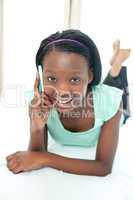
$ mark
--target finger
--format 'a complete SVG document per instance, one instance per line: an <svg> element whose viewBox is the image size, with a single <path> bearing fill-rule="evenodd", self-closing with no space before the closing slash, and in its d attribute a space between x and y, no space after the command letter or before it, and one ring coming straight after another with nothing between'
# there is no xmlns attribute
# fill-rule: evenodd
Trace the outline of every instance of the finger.
<svg viewBox="0 0 133 200"><path fill-rule="evenodd" d="M10 170L14 172L19 166L19 163L17 163L13 166L15 167L10 168L12 169Z"/></svg>
<svg viewBox="0 0 133 200"><path fill-rule="evenodd" d="M6 160L9 161L14 158L15 153L13 154L12 154L6 157Z"/></svg>
<svg viewBox="0 0 133 200"><path fill-rule="evenodd" d="M41 107L41 111L43 112L47 112L48 111L55 106L53 105L55 104L50 104L46 103L48 104L44 103Z"/></svg>
<svg viewBox="0 0 133 200"><path fill-rule="evenodd" d="M7 164L8 169L12 170L11 169L13 162L9 161L8 160Z"/></svg>
<svg viewBox="0 0 133 200"><path fill-rule="evenodd" d="M57 96L58 92L57 92L56 88L55 88L51 86L47 86L49 85L45 86L44 91L45 94L48 95L49 98L57 98Z"/></svg>
<svg viewBox="0 0 133 200"><path fill-rule="evenodd" d="M15 169L19 164L19 162L17 161L16 161L12 162L12 163L8 165L8 168L11 170Z"/></svg>
<svg viewBox="0 0 133 200"><path fill-rule="evenodd" d="M45 97L45 92L44 95L44 102L46 98L46 101L47 100L52 104L53 104L57 101L57 97L53 96L48 96L47 94L47 97Z"/></svg>
<svg viewBox="0 0 133 200"><path fill-rule="evenodd" d="M41 97L42 101L42 102L47 101L49 101L52 105L55 100L56 102L56 98L52 96L51 96L44 91L42 94L42 99Z"/></svg>
<svg viewBox="0 0 133 200"><path fill-rule="evenodd" d="M16 174L17 174L24 171L21 165L20 164L18 165L13 169L13 173Z"/></svg>
<svg viewBox="0 0 133 200"><path fill-rule="evenodd" d="M17 155L14 155L12 158L7 160L7 162L8 166L14 164L12 163L18 162L19 158L18 159Z"/></svg>
<svg viewBox="0 0 133 200"><path fill-rule="evenodd" d="M49 100L51 102L52 101L49 95L44 92L41 94L41 99L42 101L47 100Z"/></svg>
<svg viewBox="0 0 133 200"><path fill-rule="evenodd" d="M8 161L13 158L13 155L9 155L11 156L7 156L6 159Z"/></svg>
<svg viewBox="0 0 133 200"><path fill-rule="evenodd" d="M57 102L57 99L52 98L48 98L48 97L44 95L44 97L42 97L41 101L41 105L45 105L43 104L48 105L53 105L56 100Z"/></svg>
<svg viewBox="0 0 133 200"><path fill-rule="evenodd" d="M33 98L29 104L29 107L33 108L38 107L40 106L41 102L41 97L39 96L34 98Z"/></svg>
<svg viewBox="0 0 133 200"><path fill-rule="evenodd" d="M49 104L47 105L53 104L53 101L47 97L45 96L44 96L41 101L41 105L46 104L46 105Z"/></svg>
<svg viewBox="0 0 133 200"><path fill-rule="evenodd" d="M31 103L31 105L29 105L29 113L31 116L31 113L40 112L42 108L47 108L48 106L48 108L52 107L55 103L57 101L53 101L49 99L47 99L49 98L45 96L45 97L41 99L41 101L36 102L36 105L35 103Z"/></svg>
<svg viewBox="0 0 133 200"><path fill-rule="evenodd" d="M42 100L43 98L47 99L51 101L51 99L49 95L50 94L48 94L44 91L42 94Z"/></svg>

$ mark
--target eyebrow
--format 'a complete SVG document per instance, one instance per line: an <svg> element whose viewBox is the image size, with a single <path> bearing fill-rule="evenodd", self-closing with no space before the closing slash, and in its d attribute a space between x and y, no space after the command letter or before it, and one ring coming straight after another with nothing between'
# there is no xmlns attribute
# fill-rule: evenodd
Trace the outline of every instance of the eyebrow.
<svg viewBox="0 0 133 200"><path fill-rule="evenodd" d="M49 70L45 70L45 72L47 72L54 73L54 72Z"/></svg>
<svg viewBox="0 0 133 200"><path fill-rule="evenodd" d="M76 71L74 70L70 73L75 74L82 74L82 72L80 71ZM44 71L46 72L56 74L56 72L48 70Z"/></svg>

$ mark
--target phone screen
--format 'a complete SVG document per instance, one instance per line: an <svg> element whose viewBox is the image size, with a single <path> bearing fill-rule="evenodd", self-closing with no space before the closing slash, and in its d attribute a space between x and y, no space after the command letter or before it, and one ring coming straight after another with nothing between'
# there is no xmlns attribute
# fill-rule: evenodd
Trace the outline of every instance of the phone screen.
<svg viewBox="0 0 133 200"><path fill-rule="evenodd" d="M42 93L42 87L40 79L39 81L39 86L38 90L39 88L39 93Z"/></svg>

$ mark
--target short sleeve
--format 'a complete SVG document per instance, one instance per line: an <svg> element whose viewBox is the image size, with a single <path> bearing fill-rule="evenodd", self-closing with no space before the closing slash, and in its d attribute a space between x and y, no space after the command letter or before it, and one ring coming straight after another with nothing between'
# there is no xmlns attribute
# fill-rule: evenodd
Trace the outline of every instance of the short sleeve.
<svg viewBox="0 0 133 200"><path fill-rule="evenodd" d="M100 94L101 102L100 100L101 104L102 112L101 114L104 122L105 122L112 118L118 111L119 110L122 99L122 97L123 91L117 88L103 84L101 84Z"/></svg>

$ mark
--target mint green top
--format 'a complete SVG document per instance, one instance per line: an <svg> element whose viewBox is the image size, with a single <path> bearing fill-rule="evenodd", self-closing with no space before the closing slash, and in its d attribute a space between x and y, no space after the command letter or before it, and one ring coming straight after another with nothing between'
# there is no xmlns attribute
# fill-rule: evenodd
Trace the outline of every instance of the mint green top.
<svg viewBox="0 0 133 200"><path fill-rule="evenodd" d="M55 140L59 143L63 145L81 146L84 147L91 147L96 145L101 131L100 131L103 124L114 116L118 111L122 98L123 91L114 87L109 86L101 83L101 84L97 85L92 88L93 100L94 110L95 120L94 127L86 131L80 132L73 132L66 129L64 127L60 120L59 115L55 108L53 108L50 112L50 113L47 124L49 133L52 137ZM120 124L124 123L123 122L123 114L121 120Z"/></svg>

